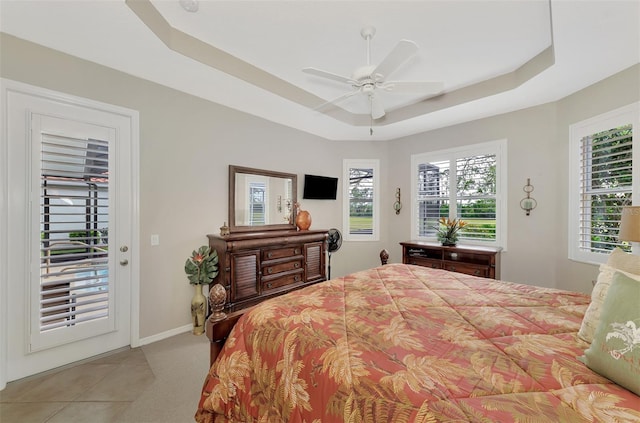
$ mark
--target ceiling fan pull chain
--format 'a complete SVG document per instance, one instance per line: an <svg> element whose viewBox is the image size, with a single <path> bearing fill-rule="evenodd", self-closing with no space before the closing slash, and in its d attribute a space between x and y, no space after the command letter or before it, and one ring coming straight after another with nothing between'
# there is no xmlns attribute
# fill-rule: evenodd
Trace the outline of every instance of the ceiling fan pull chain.
<svg viewBox="0 0 640 423"><path fill-rule="evenodd" d="M374 135L373 134L373 100L372 96L369 96L371 108L370 121L370 136Z"/></svg>

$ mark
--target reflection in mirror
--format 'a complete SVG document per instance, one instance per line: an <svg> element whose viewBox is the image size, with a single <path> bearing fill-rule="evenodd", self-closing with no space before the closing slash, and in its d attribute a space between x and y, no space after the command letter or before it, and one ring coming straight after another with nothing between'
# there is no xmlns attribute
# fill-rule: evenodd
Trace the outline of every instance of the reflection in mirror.
<svg viewBox="0 0 640 423"><path fill-rule="evenodd" d="M230 186L229 213L230 227L232 232L251 231L259 231L273 229L295 229L294 220L294 205L296 201L297 175L272 171L234 166L229 166L229 179Z"/></svg>

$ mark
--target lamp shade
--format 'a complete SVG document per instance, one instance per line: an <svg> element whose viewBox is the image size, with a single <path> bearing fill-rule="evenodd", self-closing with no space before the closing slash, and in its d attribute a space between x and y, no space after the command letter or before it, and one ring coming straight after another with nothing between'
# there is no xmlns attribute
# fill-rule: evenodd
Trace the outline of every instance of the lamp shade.
<svg viewBox="0 0 640 423"><path fill-rule="evenodd" d="M619 231L619 241L629 241L636 242L640 241L640 206L629 206L622 208L620 228Z"/></svg>

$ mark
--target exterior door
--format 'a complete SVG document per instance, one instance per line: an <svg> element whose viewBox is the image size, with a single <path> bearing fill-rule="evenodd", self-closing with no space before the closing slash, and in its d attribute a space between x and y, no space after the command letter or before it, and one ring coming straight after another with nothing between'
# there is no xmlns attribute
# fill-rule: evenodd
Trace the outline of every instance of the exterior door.
<svg viewBox="0 0 640 423"><path fill-rule="evenodd" d="M132 254L133 214L132 154L135 113L128 116L109 108L74 104L74 100L37 96L21 92L8 92L7 96L9 145L9 235L8 262L9 270L7 316L12 323L8 328L7 381L13 380L129 345L131 341Z"/></svg>

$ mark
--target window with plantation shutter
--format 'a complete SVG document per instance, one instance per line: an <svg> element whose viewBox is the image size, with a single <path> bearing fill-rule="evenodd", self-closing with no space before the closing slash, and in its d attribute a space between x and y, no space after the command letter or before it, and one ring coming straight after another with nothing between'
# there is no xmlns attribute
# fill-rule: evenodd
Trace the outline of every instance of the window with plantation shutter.
<svg viewBox="0 0 640 423"><path fill-rule="evenodd" d="M68 138L42 133L40 158L41 187L40 218L41 237L40 246L41 259L40 268L40 331L45 332L108 317L109 310L108 233L108 185L109 181L108 166L109 147L106 141Z"/></svg>
<svg viewBox="0 0 640 423"><path fill-rule="evenodd" d="M639 169L637 157L640 152L638 141L634 139L634 125L637 121L637 107L629 106L571 126L571 147L572 169L569 246L569 256L573 259L589 262L604 262L611 251L617 247L631 253L631 246L629 242L618 241L618 236L622 207L634 204L632 199L637 198Z"/></svg>
<svg viewBox="0 0 640 423"><path fill-rule="evenodd" d="M348 241L375 241L379 239L379 160L345 159L343 163L343 184L344 202L343 213L344 239Z"/></svg>
<svg viewBox="0 0 640 423"><path fill-rule="evenodd" d="M439 218L460 219L468 223L459 234L460 243L498 245L504 247L505 232L501 218L504 214L501 208L504 196L500 188L503 184L499 181L506 168L503 157L506 146L506 141L497 141L463 148L426 153L412 156L413 181L412 218L414 225L412 231L412 239L436 239Z"/></svg>
<svg viewBox="0 0 640 423"><path fill-rule="evenodd" d="M265 196L266 188L264 183L250 182L249 185L249 206L250 226L265 225L267 221L266 217Z"/></svg>

